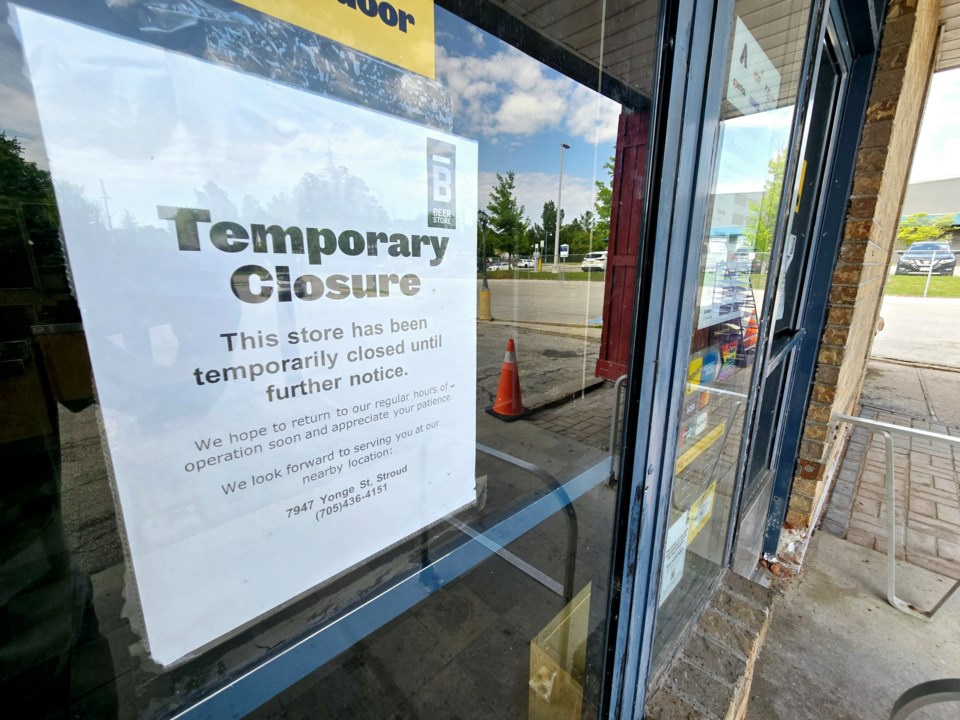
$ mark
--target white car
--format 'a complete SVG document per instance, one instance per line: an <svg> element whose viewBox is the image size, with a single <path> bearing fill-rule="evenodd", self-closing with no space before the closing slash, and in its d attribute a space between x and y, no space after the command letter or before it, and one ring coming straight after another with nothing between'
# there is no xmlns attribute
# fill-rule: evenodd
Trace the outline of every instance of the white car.
<svg viewBox="0 0 960 720"><path fill-rule="evenodd" d="M517 268L524 269L535 269L536 265L535 261L531 259L520 259L517 264Z"/></svg>
<svg viewBox="0 0 960 720"><path fill-rule="evenodd" d="M586 254L583 259L581 265L581 270L585 272L600 271L605 271L607 262L607 251L598 251Z"/></svg>
<svg viewBox="0 0 960 720"><path fill-rule="evenodd" d="M487 269L489 271L508 271L512 269L509 262L496 262L490 264Z"/></svg>

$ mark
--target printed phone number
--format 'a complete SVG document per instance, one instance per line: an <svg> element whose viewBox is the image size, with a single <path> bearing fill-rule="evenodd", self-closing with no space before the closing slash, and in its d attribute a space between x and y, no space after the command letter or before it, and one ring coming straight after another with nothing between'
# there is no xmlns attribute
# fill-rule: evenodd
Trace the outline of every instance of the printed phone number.
<svg viewBox="0 0 960 720"><path fill-rule="evenodd" d="M324 518L344 511L351 507L359 504L364 501L384 494L388 488L388 483L382 483L363 492L352 494L341 500L327 504L317 510L314 514L315 520L319 522ZM315 500L310 500L286 509L286 518L292 518L309 513L313 508Z"/></svg>

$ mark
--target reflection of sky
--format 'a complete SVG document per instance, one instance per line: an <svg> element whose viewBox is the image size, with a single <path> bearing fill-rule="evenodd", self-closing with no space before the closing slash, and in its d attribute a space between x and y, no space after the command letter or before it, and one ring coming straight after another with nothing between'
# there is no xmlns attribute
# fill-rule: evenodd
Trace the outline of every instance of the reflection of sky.
<svg viewBox="0 0 960 720"><path fill-rule="evenodd" d="M229 198L236 207L253 197L263 207L283 205L283 195L291 193L305 172L328 174L333 166L348 165L354 177L364 177L371 194L390 218L411 221L423 215L426 162L422 131L411 132L413 124L309 94L292 103L290 88L188 57L101 33L77 30L78 26L65 22L49 23L46 38L29 54L32 76L43 79L34 90L44 112L44 134L60 139L55 178L82 185L88 198L100 198L102 180L112 209L129 211L139 223L167 225L156 216L156 204L195 207L208 181L229 190ZM336 227L356 220L358 196L351 202L315 197L316 206L302 209L313 222ZM97 97L96 118L78 118L76 108L88 107L92 97ZM282 218L287 224L299 218Z"/></svg>
<svg viewBox="0 0 960 720"><path fill-rule="evenodd" d="M768 174L768 163L782 149L786 147L793 113L793 105L775 110L731 119L723 122L721 141L718 157L717 193L750 192L761 191Z"/></svg>
<svg viewBox="0 0 960 720"><path fill-rule="evenodd" d="M563 206L568 219L593 209L594 180L608 180L603 165L614 153L620 105L548 68L500 40L437 7L436 14L437 78L450 89L455 111L454 133L479 140L480 204L486 205L486 194L496 181L495 173L515 172L518 199L534 222L539 220L544 202L557 199L560 143L572 146L564 153Z"/></svg>
<svg viewBox="0 0 960 720"><path fill-rule="evenodd" d="M552 70L444 10L436 9L437 77L449 89L454 103L456 134L478 140L480 171L478 189L482 205L499 172L515 171L518 199L535 222L546 200L556 200L561 142L572 146L564 155L563 205L568 219L593 207L594 180L608 180L603 165L614 151L619 105ZM189 133L196 141L195 168L213 156L231 155L255 197L260 183L283 172L283 162L296 161L300 155L334 157L339 153L351 153L361 139L383 164L398 160L388 137L370 139L351 128L325 126L306 116L302 105L275 105L251 84L251 111L228 118L201 120L198 111L218 100L222 90L195 77L174 77L161 63L145 74L138 71L141 100L97 108L102 127L77 153L93 164L99 152L123 152L112 130L121 125L140 122L145 115L165 117L168 136L153 138L158 146L175 135ZM767 173L766 162L786 140L790 110L782 110L725 122L724 149L720 159L720 192L759 189ZM46 164L30 141L37 136L31 103L21 70L15 66L16 49L8 23L0 29L0 99L4 100L6 128L26 140L29 158ZM125 82L123 70L115 69L106 77L101 66L78 72L87 91L100 83ZM80 89L62 81L56 91L75 95ZM257 147L271 143L271 159L258 157ZM170 187L183 189L183 178L167 178ZM387 167L384 176L392 176L399 168ZM381 196L396 195L393 187Z"/></svg>

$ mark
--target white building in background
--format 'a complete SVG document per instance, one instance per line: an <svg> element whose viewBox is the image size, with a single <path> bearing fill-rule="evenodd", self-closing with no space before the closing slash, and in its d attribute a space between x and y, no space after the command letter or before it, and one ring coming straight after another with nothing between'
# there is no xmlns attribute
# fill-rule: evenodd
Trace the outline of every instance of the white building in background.
<svg viewBox="0 0 960 720"><path fill-rule="evenodd" d="M723 193L715 195L711 220L711 235L717 236L722 235L743 234L745 227L749 224L751 216L750 203L760 203L763 194L760 190L752 192Z"/></svg>
<svg viewBox="0 0 960 720"><path fill-rule="evenodd" d="M906 216L918 213L926 213L931 215L954 214L960 213L960 177L917 183L908 184L901 215Z"/></svg>

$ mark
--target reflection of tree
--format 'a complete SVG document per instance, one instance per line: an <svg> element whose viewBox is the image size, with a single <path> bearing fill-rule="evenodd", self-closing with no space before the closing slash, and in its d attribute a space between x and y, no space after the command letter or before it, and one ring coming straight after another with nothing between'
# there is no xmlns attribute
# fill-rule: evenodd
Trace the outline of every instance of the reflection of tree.
<svg viewBox="0 0 960 720"><path fill-rule="evenodd" d="M32 249L38 273L63 273L63 264L58 232L59 224L49 172L40 169L35 163L24 160L22 144L15 138L9 138L0 132L0 287L29 287L34 285L28 248Z"/></svg>
<svg viewBox="0 0 960 720"><path fill-rule="evenodd" d="M606 246L606 236L599 235L596 229L597 221L592 211L586 209L581 215L566 225L561 227L560 241L569 245L571 254L576 255L581 255Z"/></svg>
<svg viewBox="0 0 960 720"><path fill-rule="evenodd" d="M197 199L197 207L204 208L210 210L215 217L224 218L235 218L239 215L236 204L230 200L226 192L215 183L211 181L205 182L202 190L196 190L195 192Z"/></svg>
<svg viewBox="0 0 960 720"><path fill-rule="evenodd" d="M549 200L544 203L541 218L542 225L536 223L529 227L527 233L528 242L532 246L544 241L545 248L551 243L554 236L557 219L557 213L555 201ZM560 214L561 222L561 228L565 213L562 210Z"/></svg>
<svg viewBox="0 0 960 720"><path fill-rule="evenodd" d="M185 52L209 62L334 97L448 131L452 129L453 115L449 91L439 82L362 53L328 38L235 3L211 2L200 0L99 0L109 8L111 28L127 36L180 52ZM68 3L65 12L87 23L92 10L88 7L99 3Z"/></svg>
<svg viewBox="0 0 960 720"><path fill-rule="evenodd" d="M783 184L786 159L786 149L782 149L768 162L768 176L764 184L763 193L759 202L751 201L748 206L750 214L744 229L744 234L751 242L754 250L758 252L768 252L773 240Z"/></svg>
<svg viewBox="0 0 960 720"><path fill-rule="evenodd" d="M305 173L291 192L291 201L295 204L296 214L302 217L315 217L333 212L338 215L344 211L350 216L363 218L368 222L379 224L387 221L387 215L376 198L362 179L351 173L330 155L325 166L318 171Z"/></svg>
<svg viewBox="0 0 960 720"><path fill-rule="evenodd" d="M495 231L494 240L494 245L499 252L510 252L516 254L526 233L526 224L524 218L525 207L518 203L515 192L515 175L514 171L509 171L504 175L497 173L497 182L492 191L486 210L489 215L490 224ZM491 240L488 233L488 249Z"/></svg>
<svg viewBox="0 0 960 720"><path fill-rule="evenodd" d="M614 157L611 156L604 166L608 173L608 182L595 181L596 192L595 203L595 209L597 220L595 229L597 236L601 241L609 236L612 199L612 188L614 169Z"/></svg>
<svg viewBox="0 0 960 720"><path fill-rule="evenodd" d="M103 214L99 205L95 202L87 198L81 186L73 183L57 180L56 187L57 203L65 225L74 226L78 223L84 225L103 225Z"/></svg>
<svg viewBox="0 0 960 720"><path fill-rule="evenodd" d="M0 383L4 412L0 414L0 456L5 476L0 492L3 521L0 549L0 695L8 712L17 717L69 717L68 701L74 697L81 657L85 674L96 670L101 685L115 677L109 646L99 631L90 578L77 566L74 550L103 557L103 547L72 545L65 534L60 492L65 480L76 488L76 477L61 478L60 408L83 409L91 400L82 393L89 368L81 357L85 352L74 332L63 332L59 323L77 321L76 308L66 295L58 217L50 174L24 158L21 142L0 132L0 291L30 289L26 292L3 293L5 364ZM96 482L107 477L86 473L82 494L73 497L71 530L78 529L79 508L86 527L90 519L80 501L99 497ZM98 717L117 717L113 688L103 684L103 702L97 706ZM111 520L102 525L102 536L116 538ZM42 337L33 334L39 324L46 325ZM82 455L77 442L71 460ZM96 466L85 458L75 466Z"/></svg>
<svg viewBox="0 0 960 720"><path fill-rule="evenodd" d="M295 185L268 198L245 195L238 206L217 184L209 181L204 184L203 190L196 190L198 207L210 209L215 219L242 219L249 222L262 222L309 225L337 226L356 222L358 218L372 225L383 225L389 220L386 212L364 181L338 162L332 157L328 157L325 166L313 172L304 173Z"/></svg>

